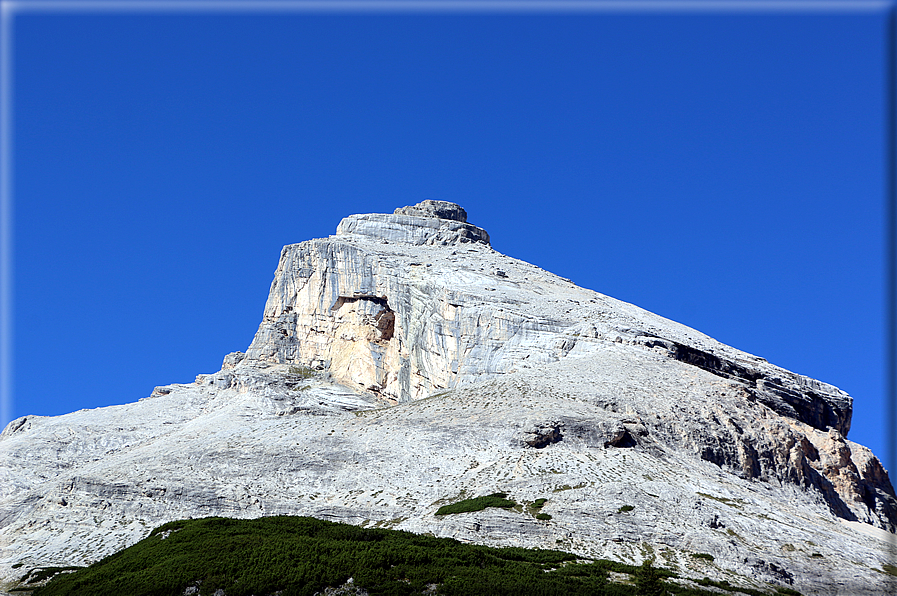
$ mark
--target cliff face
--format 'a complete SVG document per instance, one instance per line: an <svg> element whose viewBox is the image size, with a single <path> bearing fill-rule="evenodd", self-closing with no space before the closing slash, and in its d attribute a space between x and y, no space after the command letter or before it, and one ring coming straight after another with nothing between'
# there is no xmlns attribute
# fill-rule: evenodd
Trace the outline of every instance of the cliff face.
<svg viewBox="0 0 897 596"><path fill-rule="evenodd" d="M665 351L669 357L743 385L752 398L783 414L822 430L831 427L846 435L850 427L851 397L833 386L770 365L765 360L737 351L691 329L609 297L582 288L527 263L497 253L489 247L487 232L464 222L420 216L371 214L350 216L340 223L335 236L284 247L272 285L261 325L247 353L250 360L302 364L329 369L335 379L399 402L425 397L433 391L574 356L600 352L606 342L622 342Z"/></svg>
<svg viewBox="0 0 897 596"><path fill-rule="evenodd" d="M570 549L583 555L640 560L648 548L662 551L666 562L695 575L787 584L809 593L885 593L886 541L897 524L897 501L885 470L869 450L848 440L852 398L833 386L789 372L686 327L491 250L488 233L466 222L466 212L452 203L426 202L388 214L354 215L341 221L334 236L284 247L258 332L247 351L227 355L221 370L191 384L160 387L138 403L48 418L29 416L12 422L0 437L0 538L4 543L0 572L12 579L12 564L85 563L143 537L154 525L180 517L210 515L244 517L289 513L367 524L374 523L480 542ZM547 497L551 522L538 521L521 512L490 510L437 519L432 514L445 502L500 490L521 501ZM695 552L713 553L714 566L689 556Z"/></svg>

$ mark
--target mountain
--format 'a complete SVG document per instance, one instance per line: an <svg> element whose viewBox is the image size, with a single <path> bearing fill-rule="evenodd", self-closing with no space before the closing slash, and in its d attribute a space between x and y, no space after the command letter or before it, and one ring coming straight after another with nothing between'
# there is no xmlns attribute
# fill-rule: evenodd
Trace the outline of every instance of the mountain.
<svg viewBox="0 0 897 596"><path fill-rule="evenodd" d="M648 558L694 578L708 577L762 590L783 585L807 594L885 594L897 569L887 550L897 528L897 500L886 471L869 449L848 440L853 398L834 386L793 373L662 317L588 289L491 249L487 232L467 222L467 213L456 204L430 200L386 214L351 215L340 222L335 235L283 247L258 332L246 352L228 353L219 372L197 376L195 383L160 386L139 402L50 417L26 416L11 422L0 436L0 577L8 590L27 568L55 565L83 565L144 539L155 526L176 519L215 516L242 518L289 514L452 537L471 543L549 548L636 564ZM521 503L545 499L540 520L528 511L496 508L436 517L440 506L498 491Z"/></svg>

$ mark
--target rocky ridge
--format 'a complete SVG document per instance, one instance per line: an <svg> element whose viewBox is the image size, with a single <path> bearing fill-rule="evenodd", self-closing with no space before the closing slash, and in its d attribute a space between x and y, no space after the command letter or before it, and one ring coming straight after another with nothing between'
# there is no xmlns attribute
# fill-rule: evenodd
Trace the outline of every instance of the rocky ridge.
<svg viewBox="0 0 897 596"><path fill-rule="evenodd" d="M897 501L885 470L869 450L848 440L852 398L833 386L787 371L696 331L494 251L484 230L466 222L467 213L454 203L428 201L390 213L345 217L332 237L284 246L257 334L246 352L229 354L218 373L198 376L194 384L162 386L140 402L48 418L29 416L11 422L0 436L0 574L8 583L17 576L11 565L85 564L140 539L155 525L181 517L292 514L392 527L485 543L543 547L636 562L650 555L687 573L756 586L790 585L808 594L887 594L888 545L897 521ZM441 504L500 490L520 502L545 497L550 521L537 520L523 511L492 510L435 518Z"/></svg>

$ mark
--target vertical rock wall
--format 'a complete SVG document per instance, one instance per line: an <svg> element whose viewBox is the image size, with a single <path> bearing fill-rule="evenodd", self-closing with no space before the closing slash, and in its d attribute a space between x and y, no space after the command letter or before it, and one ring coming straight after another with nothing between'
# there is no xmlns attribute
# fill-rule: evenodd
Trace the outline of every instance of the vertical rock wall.
<svg viewBox="0 0 897 596"><path fill-rule="evenodd" d="M555 346L562 323L528 316L499 306L508 306L506 298L497 297L492 303L484 303L475 290L468 292L445 285L453 278L417 270L428 268L413 256L375 250L367 243L336 238L315 240L284 247L267 302L263 321L246 355L249 359L327 368L337 380L395 401L407 401L490 374L509 372L517 361L528 356L533 363L557 360L562 349ZM439 246L418 257L444 259L450 255L450 249Z"/></svg>

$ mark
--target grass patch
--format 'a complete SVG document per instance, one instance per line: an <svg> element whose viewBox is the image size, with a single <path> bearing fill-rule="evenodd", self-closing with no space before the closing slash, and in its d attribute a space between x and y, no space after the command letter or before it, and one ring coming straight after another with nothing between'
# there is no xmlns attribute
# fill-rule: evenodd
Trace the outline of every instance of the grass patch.
<svg viewBox="0 0 897 596"><path fill-rule="evenodd" d="M715 560L714 556L708 553L693 553L690 555L692 558L699 559L703 559L712 562Z"/></svg>
<svg viewBox="0 0 897 596"><path fill-rule="evenodd" d="M567 484L563 485L552 490L553 494L554 493L562 492L568 490L573 490L585 487L588 485L584 482L575 486L571 486Z"/></svg>
<svg viewBox="0 0 897 596"><path fill-rule="evenodd" d="M731 499L723 497L719 497L705 493L697 492L698 495L730 506L738 508L742 505L746 504L746 501L739 499Z"/></svg>
<svg viewBox="0 0 897 596"><path fill-rule="evenodd" d="M548 500L547 498L540 498L527 505L527 512L537 519L546 521L552 519L552 516L546 513L542 512L542 508Z"/></svg>
<svg viewBox="0 0 897 596"><path fill-rule="evenodd" d="M890 564L884 563L886 564L882 564L882 570L886 573L893 576L897 576L897 566Z"/></svg>
<svg viewBox="0 0 897 596"><path fill-rule="evenodd" d="M317 373L316 370L309 367L301 366L290 366L289 370L289 374L298 376L303 379L313 378Z"/></svg>
<svg viewBox="0 0 897 596"><path fill-rule="evenodd" d="M438 509L435 515L444 515L480 511L488 507L508 508L509 509L517 505L515 501L507 499L507 493L492 493L494 494L464 500L448 505L444 505Z"/></svg>
<svg viewBox="0 0 897 596"><path fill-rule="evenodd" d="M733 538L734 538L743 542L746 542L743 537L740 536L736 531L731 528L727 528L725 533Z"/></svg>

